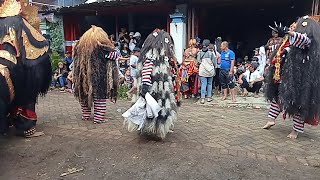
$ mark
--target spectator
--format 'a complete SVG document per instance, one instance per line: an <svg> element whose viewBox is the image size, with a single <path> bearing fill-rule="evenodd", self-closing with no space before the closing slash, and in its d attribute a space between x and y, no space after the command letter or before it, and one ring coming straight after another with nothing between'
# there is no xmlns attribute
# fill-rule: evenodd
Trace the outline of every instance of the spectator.
<svg viewBox="0 0 320 180"><path fill-rule="evenodd" d="M130 57L130 51L127 43L123 44L123 45L120 52L121 52L122 57L126 58Z"/></svg>
<svg viewBox="0 0 320 180"><path fill-rule="evenodd" d="M128 63L130 56L129 47L128 49L128 44L126 43L122 46L124 47L120 50L121 56L119 59L119 67L122 74L125 74L125 72L128 67Z"/></svg>
<svg viewBox="0 0 320 180"><path fill-rule="evenodd" d="M271 63L271 59L270 59L274 51L281 45L282 41L282 39L276 31L272 30L272 37L269 39L265 48L268 51L266 52L267 58L267 63L269 64Z"/></svg>
<svg viewBox="0 0 320 180"><path fill-rule="evenodd" d="M225 100L227 97L228 89L229 87L230 91L232 97L232 101L235 102L236 102L235 92L234 90L235 86L234 79L234 72L235 58L235 54L231 49L230 51L228 42L224 41L223 43L222 41L221 48L222 52L221 53L221 60L220 77L220 81L223 91L224 94L222 100Z"/></svg>
<svg viewBox="0 0 320 180"><path fill-rule="evenodd" d="M135 47L140 48L141 49L143 44L142 37L141 39L141 34L138 32L136 32L133 37L135 41Z"/></svg>
<svg viewBox="0 0 320 180"><path fill-rule="evenodd" d="M125 85L130 88L132 88L133 80L131 76L130 68L128 68L125 73L125 78L124 85Z"/></svg>
<svg viewBox="0 0 320 180"><path fill-rule="evenodd" d="M258 63L254 62L253 61L249 67L249 71L247 71L241 75L240 74L239 81L238 81L241 88L245 89L244 90L243 96L247 96L248 94L248 92L253 92L255 97L258 97L258 94L262 86L264 78L259 74L261 73L257 70L258 66Z"/></svg>
<svg viewBox="0 0 320 180"><path fill-rule="evenodd" d="M203 104L205 103L205 99L207 96L207 101L210 102L212 101L212 89L213 77L215 74L215 69L217 66L217 62L216 57L214 53L208 49L210 42L207 38L203 42L203 46L201 51L199 53L198 51L197 59L199 64L200 62L199 74L201 82L201 99L200 103Z"/></svg>
<svg viewBox="0 0 320 180"><path fill-rule="evenodd" d="M196 40L192 38L189 42L189 46L184 52L184 58L183 62L180 67L179 72L181 75L181 89L185 99L189 98L190 94L193 98L194 97L198 94L199 84L197 60L196 59L198 53L198 49L194 46L196 46Z"/></svg>
<svg viewBox="0 0 320 180"><path fill-rule="evenodd" d="M197 50L201 50L202 48L201 39L198 37L194 38L196 39L196 46L195 47L199 49Z"/></svg>
<svg viewBox="0 0 320 180"><path fill-rule="evenodd" d="M140 48L136 47L133 50L133 52L131 56L130 57L130 64L131 76L133 80L133 86L127 93L128 97L136 91L137 87L137 77L136 79L137 71L137 64L139 59L140 53Z"/></svg>
<svg viewBox="0 0 320 180"><path fill-rule="evenodd" d="M67 77L67 86L69 88L65 90L68 92L73 93L73 73L74 72L70 71Z"/></svg>
<svg viewBox="0 0 320 180"><path fill-rule="evenodd" d="M72 62L69 67L70 71L72 71L74 66L74 62Z"/></svg>
<svg viewBox="0 0 320 180"><path fill-rule="evenodd" d="M129 46L130 51L133 51L134 47L135 49L136 41L133 37L135 33L134 32L130 32L129 37L130 37Z"/></svg>
<svg viewBox="0 0 320 180"><path fill-rule="evenodd" d="M61 88L59 89L62 91L66 90L65 89L65 85L66 87L67 83L66 79L68 75L68 71L67 70L62 62L59 62L58 64L58 68L54 74L53 86L56 87L57 82L59 83Z"/></svg>
<svg viewBox="0 0 320 180"><path fill-rule="evenodd" d="M219 93L221 92L221 86L219 78L220 67L221 63L221 55L216 44L210 44L209 46L209 50L214 53L216 57L217 63L215 74L216 74L213 79L213 85L214 89L216 89L218 94ZM220 45L221 47L221 44ZM219 48L220 50L220 47Z"/></svg>
<svg viewBox="0 0 320 180"><path fill-rule="evenodd" d="M222 38L221 37L217 37L215 41L215 44L217 52L221 54L222 50L221 49Z"/></svg>
<svg viewBox="0 0 320 180"><path fill-rule="evenodd" d="M125 80L125 76L123 74L120 70L119 68L119 85L122 85L123 84Z"/></svg>
<svg viewBox="0 0 320 180"><path fill-rule="evenodd" d="M69 68L73 61L73 59L71 54L68 50L65 54L65 61L64 59L66 66L67 70L70 71L70 68Z"/></svg>
<svg viewBox="0 0 320 180"><path fill-rule="evenodd" d="M126 28L121 28L121 32L119 32L119 41L121 44L122 45L125 43L129 43L130 39L130 37L128 33Z"/></svg>

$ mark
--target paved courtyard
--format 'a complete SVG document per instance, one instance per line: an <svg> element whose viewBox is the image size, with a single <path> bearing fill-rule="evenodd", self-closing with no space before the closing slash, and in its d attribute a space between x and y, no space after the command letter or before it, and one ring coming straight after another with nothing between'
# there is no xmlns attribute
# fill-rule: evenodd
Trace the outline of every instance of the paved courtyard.
<svg viewBox="0 0 320 180"><path fill-rule="evenodd" d="M192 100L188 100L184 101L179 111L179 117L176 123L174 132L169 134L164 141L159 142L140 137L135 133L128 133L124 127L121 115L128 108L130 103L128 101L120 100L115 104L108 102L107 123L96 125L91 122L86 122L81 120L81 114L79 104L71 94L52 91L44 98L40 98L37 110L39 122L38 129L43 130L47 136L40 137L41 141L49 142L48 138L61 138L66 140L71 139L69 144L71 148L75 142L83 145L92 141L90 148L95 149L97 147L92 147L95 141L103 142L103 146L113 147L130 145L133 150L137 149L145 149L147 154L164 148L170 154L180 151L200 154L205 153L220 157L235 159L240 159L248 162L253 161L261 163L277 165L290 167L292 165L302 168L316 168L320 167L320 143L319 138L320 132L320 128L306 126L306 133L302 134L298 140L291 140L286 137L291 131L291 121L279 119L276 125L270 130L264 130L260 128L266 123L267 105L262 98L254 99L249 99L250 104L238 97L239 104L233 104L225 102L219 102L219 97L216 97L213 103L201 105ZM31 142L37 143L34 148L40 145L36 138L32 139L19 139L18 141L26 143ZM67 148L68 142L63 141L58 144ZM7 140L0 143L8 143L11 148L16 147ZM31 148L31 145L24 144L27 147ZM287 179L287 176L278 179Z"/></svg>
<svg viewBox="0 0 320 180"><path fill-rule="evenodd" d="M259 103L246 107L227 105L227 108L221 108L218 104L220 98L215 98L215 102L205 105L200 105L196 102L190 100L183 103L179 111L178 123L176 121L174 133L169 134L167 138L162 142L151 142L149 143L162 144L171 147L184 147L187 145L191 148L201 149L204 148L212 148L223 154L230 154L236 156L242 156L250 158L256 158L269 161L278 161L284 163L291 161L297 161L303 164L319 165L320 161L320 129L316 127L312 127L307 125L305 134L301 134L300 139L294 140L288 139L286 136L291 132L292 121L279 119L276 125L270 130L265 130L261 129L267 120L266 116L267 112L264 108L258 109L254 108L259 105ZM127 132L123 125L123 119L120 115L127 110L129 106L129 102L120 100L115 104L108 102L107 118L108 122L104 124L96 125L90 122L81 121L80 105L71 94L65 93L54 92L49 94L46 98L40 99L37 111L39 118L39 123L44 127L56 127L59 131L49 132L70 136L96 136L97 138L110 139L118 142L136 144L141 140L137 134ZM242 101L240 96L237 101Z"/></svg>

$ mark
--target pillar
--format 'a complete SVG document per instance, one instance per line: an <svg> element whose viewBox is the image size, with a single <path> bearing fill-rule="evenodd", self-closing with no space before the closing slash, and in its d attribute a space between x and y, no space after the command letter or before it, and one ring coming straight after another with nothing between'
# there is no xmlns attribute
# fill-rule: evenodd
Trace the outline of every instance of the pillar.
<svg viewBox="0 0 320 180"><path fill-rule="evenodd" d="M128 32L132 32L133 30L135 32L134 22L134 18L132 13L128 13Z"/></svg>
<svg viewBox="0 0 320 180"><path fill-rule="evenodd" d="M181 64L183 60L183 54L184 50L186 47L186 38L187 34L186 30L186 23L184 22L185 16L177 10L176 10L174 14L170 15L170 17L172 20L172 22L170 24L170 34L174 40L176 57L179 64Z"/></svg>

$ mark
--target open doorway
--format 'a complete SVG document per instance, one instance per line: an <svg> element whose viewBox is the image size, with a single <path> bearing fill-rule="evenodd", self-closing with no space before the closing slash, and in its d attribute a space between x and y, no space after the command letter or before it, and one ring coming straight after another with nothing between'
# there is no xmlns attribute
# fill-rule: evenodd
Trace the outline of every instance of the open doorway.
<svg viewBox="0 0 320 180"><path fill-rule="evenodd" d="M108 34L112 34L116 35L116 31L120 32L120 28L126 28L128 31L139 32L141 33L143 39L152 32L155 28L165 29L166 31L167 25L167 17L168 17L167 13L137 13L132 15L131 22L129 22L129 18L128 14L123 14L116 16L112 15L102 16L87 16L79 23L80 34L82 34L88 30L92 26L90 25L95 25L100 27L104 29ZM132 23L130 26L129 23Z"/></svg>
<svg viewBox="0 0 320 180"><path fill-rule="evenodd" d="M282 2L277 3L277 1L270 1L270 5L262 7L257 2L251 1L251 3L247 3L216 7L214 4L197 8L198 28L198 34L201 39L207 38L212 40L219 36L224 40L230 41L230 48L236 51L237 45L241 45L240 50L237 50L237 57L242 58L245 56L251 57L254 48L259 47L266 44L267 40L271 37L271 31L268 27L268 25L274 25L274 21L281 22L288 26L300 16L308 14L311 9L311 2L309 3L302 1L298 1L293 4Z"/></svg>

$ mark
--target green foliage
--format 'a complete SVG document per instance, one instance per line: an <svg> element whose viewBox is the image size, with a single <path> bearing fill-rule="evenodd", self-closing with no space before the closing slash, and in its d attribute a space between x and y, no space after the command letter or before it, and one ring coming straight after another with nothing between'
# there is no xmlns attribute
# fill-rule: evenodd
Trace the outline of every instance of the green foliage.
<svg viewBox="0 0 320 180"><path fill-rule="evenodd" d="M60 53L64 52L64 39L63 26L62 21L59 21L55 22L49 23L49 29L51 40L52 38L51 47L52 51L55 51Z"/></svg>
<svg viewBox="0 0 320 180"><path fill-rule="evenodd" d="M58 63L63 61L63 59L58 52L54 51L53 51L51 55L52 68L54 72L58 67Z"/></svg>
<svg viewBox="0 0 320 180"><path fill-rule="evenodd" d="M125 85L121 85L120 87L119 85L118 94L119 98L123 100L129 99L128 98L128 97L126 93L131 89L129 87Z"/></svg>

